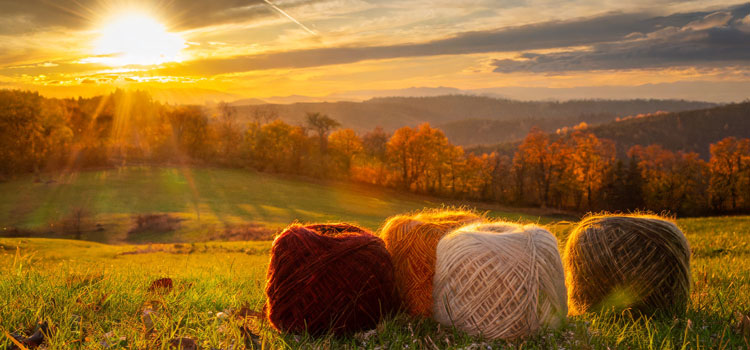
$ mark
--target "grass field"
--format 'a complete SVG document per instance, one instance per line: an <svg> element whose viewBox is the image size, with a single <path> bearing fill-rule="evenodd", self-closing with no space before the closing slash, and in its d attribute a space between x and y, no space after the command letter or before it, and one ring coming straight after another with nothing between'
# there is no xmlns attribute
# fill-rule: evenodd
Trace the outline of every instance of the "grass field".
<svg viewBox="0 0 750 350"><path fill-rule="evenodd" d="M680 218L678 224L688 236L693 254L692 269L694 283L688 312L682 317L637 318L630 315L592 314L574 317L561 329L544 331L531 338L510 342L490 342L443 327L432 321L399 316L385 321L375 330L347 338L295 336L275 333L256 313L264 303L263 288L271 242L221 242L135 245L43 238L0 238L0 332L30 334L39 320L50 325L45 345L52 349L167 349L176 339L189 338L205 349L237 349L245 347L336 348L484 349L494 347L549 349L666 348L694 349L705 348L745 349L750 347L750 322L746 333L737 327L739 319L750 312L750 217ZM56 186L23 181L0 184L0 219L5 224L32 228L45 225L66 214L58 207L76 199L96 210L97 220L143 212L171 212L196 216L200 208L201 221L244 220L273 225L283 225L292 220L353 220L374 229L390 214L440 204L353 187L334 188L236 171L197 169L184 172L168 168L137 168L128 170L91 172L60 179ZM541 222L557 235L561 247L572 224L551 219L503 212L490 212L490 216L506 216L515 220ZM170 292L148 291L152 281L167 276L175 282ZM278 208L265 214L245 209L244 204ZM8 337L0 333L0 350L11 344ZM181 227L173 238L185 238L187 227ZM149 193L143 198L132 193Z"/></svg>
<svg viewBox="0 0 750 350"><path fill-rule="evenodd" d="M440 207L441 203L429 198L398 194L369 187L343 184L330 185L287 179L247 171L209 168L129 167L116 169L84 172L47 177L41 182L23 179L0 184L0 227L30 230L41 236L72 237L70 228L64 229L64 223L78 207L86 211L83 239L105 243L192 242L208 240L228 226L248 224L260 225L272 233L296 220L304 222L346 221L356 223L374 230L389 216L426 207ZM137 214L166 213L180 220L179 227L168 232L145 233L135 236L127 236ZM510 219L549 222L550 218L512 212L489 210L492 216Z"/></svg>

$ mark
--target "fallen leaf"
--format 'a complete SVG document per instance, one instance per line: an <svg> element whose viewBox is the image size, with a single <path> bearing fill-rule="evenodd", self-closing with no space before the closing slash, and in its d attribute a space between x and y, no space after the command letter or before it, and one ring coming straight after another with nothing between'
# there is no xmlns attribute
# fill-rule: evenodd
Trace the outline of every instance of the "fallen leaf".
<svg viewBox="0 0 750 350"><path fill-rule="evenodd" d="M14 350L19 349L24 350L28 350L23 344L23 337L19 335L15 334L13 335L9 334L5 331L3 331L3 332L8 339L11 340L12 344L5 349L8 350Z"/></svg>
<svg viewBox="0 0 750 350"><path fill-rule="evenodd" d="M38 347L44 341L45 335L48 331L48 325L46 321L44 322L38 323L33 334L27 338L17 334L11 335L4 331L5 334L14 344L7 348L9 350L19 349L24 350L33 349Z"/></svg>
<svg viewBox="0 0 750 350"><path fill-rule="evenodd" d="M238 311L234 313L234 316L241 319L248 318L248 317L253 318L261 318L265 317L263 312L254 310L245 305L243 305Z"/></svg>
<svg viewBox="0 0 750 350"><path fill-rule="evenodd" d="M175 338L170 340L170 348L174 348L184 350L195 350L199 349L195 341L189 338L183 337L181 338Z"/></svg>
<svg viewBox="0 0 750 350"><path fill-rule="evenodd" d="M154 280L151 284L148 291L153 292L162 293L166 293L170 292L173 288L173 282L171 278L159 278L161 279Z"/></svg>

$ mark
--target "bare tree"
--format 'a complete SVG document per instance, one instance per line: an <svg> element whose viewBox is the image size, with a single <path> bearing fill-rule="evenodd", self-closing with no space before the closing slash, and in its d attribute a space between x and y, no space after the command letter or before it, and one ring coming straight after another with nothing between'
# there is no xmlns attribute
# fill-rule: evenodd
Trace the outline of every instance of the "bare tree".
<svg viewBox="0 0 750 350"><path fill-rule="evenodd" d="M333 129L341 125L338 121L335 120L324 114L322 114L317 112L313 113L309 112L306 115L306 124L318 134L319 138L319 142L320 150L321 154L326 154L327 148L327 137L329 132Z"/></svg>
<svg viewBox="0 0 750 350"><path fill-rule="evenodd" d="M278 111L273 106L269 105L263 106L258 106L253 109L252 118L258 126L262 126L271 122L278 119Z"/></svg>
<svg viewBox="0 0 750 350"><path fill-rule="evenodd" d="M68 226L74 235L75 239L82 240L82 234L84 230L88 220L90 213L86 208L80 207L74 207L71 211L68 218Z"/></svg>

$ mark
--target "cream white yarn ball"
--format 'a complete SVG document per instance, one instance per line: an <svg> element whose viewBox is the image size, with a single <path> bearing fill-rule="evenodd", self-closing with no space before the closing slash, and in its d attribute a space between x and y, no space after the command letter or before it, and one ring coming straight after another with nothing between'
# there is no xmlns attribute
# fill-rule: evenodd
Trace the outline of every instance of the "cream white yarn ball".
<svg viewBox="0 0 750 350"><path fill-rule="evenodd" d="M475 224L464 226L443 237L438 244L433 294L433 317L445 326L454 326L472 335L481 335L490 339L512 339L530 335L542 327L556 327L563 322L567 314L567 294L562 263L556 239L549 231L534 225L523 225L505 222Z"/></svg>

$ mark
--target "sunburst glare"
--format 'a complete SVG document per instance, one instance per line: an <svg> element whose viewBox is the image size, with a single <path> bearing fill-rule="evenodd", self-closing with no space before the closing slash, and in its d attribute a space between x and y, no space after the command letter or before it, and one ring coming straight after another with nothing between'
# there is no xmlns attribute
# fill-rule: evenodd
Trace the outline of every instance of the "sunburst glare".
<svg viewBox="0 0 750 350"><path fill-rule="evenodd" d="M100 35L95 44L94 53L98 62L113 66L136 65L156 65L168 62L181 61L181 51L187 46L185 40L178 34L169 32L163 24L147 14L136 12L131 12L116 16L99 30Z"/></svg>

